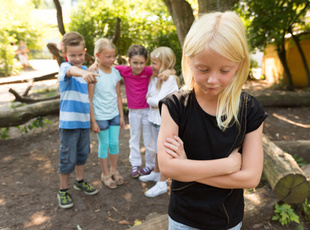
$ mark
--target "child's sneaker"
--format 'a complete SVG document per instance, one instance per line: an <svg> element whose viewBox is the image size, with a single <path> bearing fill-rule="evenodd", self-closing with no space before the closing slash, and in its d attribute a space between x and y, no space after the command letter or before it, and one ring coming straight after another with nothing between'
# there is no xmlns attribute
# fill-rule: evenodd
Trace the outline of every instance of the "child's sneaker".
<svg viewBox="0 0 310 230"><path fill-rule="evenodd" d="M131 176L133 178L138 178L139 176L139 167L138 166L134 166L132 167Z"/></svg>
<svg viewBox="0 0 310 230"><path fill-rule="evenodd" d="M144 175L139 177L139 180L143 182L155 181L155 182L159 181L159 180L161 176L160 172L157 173L153 171L148 175Z"/></svg>
<svg viewBox="0 0 310 230"><path fill-rule="evenodd" d="M82 183L75 182L74 187L74 189L78 190L82 190L85 194L90 195L94 195L98 193L98 190L94 187L86 182L82 182Z"/></svg>
<svg viewBox="0 0 310 230"><path fill-rule="evenodd" d="M155 197L159 195L163 194L167 192L167 185L166 181L158 181L153 187L144 193L146 197L151 197L149 198Z"/></svg>
<svg viewBox="0 0 310 230"><path fill-rule="evenodd" d="M152 169L148 167L144 167L140 169L139 168L139 173L141 176L150 174L153 169Z"/></svg>
<svg viewBox="0 0 310 230"><path fill-rule="evenodd" d="M57 194L58 202L60 207L63 208L69 208L73 207L73 200L69 192L67 191L61 191L59 190Z"/></svg>

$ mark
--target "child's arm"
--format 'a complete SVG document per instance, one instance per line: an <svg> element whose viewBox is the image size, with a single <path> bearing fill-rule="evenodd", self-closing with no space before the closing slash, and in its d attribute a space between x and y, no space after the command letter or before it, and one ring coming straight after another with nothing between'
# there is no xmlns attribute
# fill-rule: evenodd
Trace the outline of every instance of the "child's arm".
<svg viewBox="0 0 310 230"><path fill-rule="evenodd" d="M238 172L229 175L203 179L204 180L197 180L198 182L222 188L254 188L259 184L261 177L263 169L263 146L262 141L263 123L259 128L247 134L246 134L244 142L242 148L242 169Z"/></svg>
<svg viewBox="0 0 310 230"><path fill-rule="evenodd" d="M124 129L125 128L125 124L124 115L122 99L121 90L121 81L118 81L117 85L116 86L117 100L119 112L120 118L120 129Z"/></svg>
<svg viewBox="0 0 310 230"><path fill-rule="evenodd" d="M94 112L93 104L93 100L94 90L95 84L88 84L88 89L90 105L90 118L91 126L91 130L96 133L100 133L100 129L95 119Z"/></svg>
<svg viewBox="0 0 310 230"><path fill-rule="evenodd" d="M256 187L260 180L262 172L263 166L263 160L262 137L262 133L263 123L258 129L250 133L246 134L242 149L242 166L241 170L236 172L232 174L212 177L207 177L196 181L201 183L206 184L217 187L224 188L251 188ZM168 138L164 144L167 149L167 153L171 156L175 158L179 158L183 159L186 158L186 154L185 154L182 140L178 137L173 138L175 139Z"/></svg>
<svg viewBox="0 0 310 230"><path fill-rule="evenodd" d="M170 75L175 75L176 73L175 69L167 69L165 70L157 76L159 77L157 78L164 80L162 81L166 81L168 79Z"/></svg>
<svg viewBox="0 0 310 230"><path fill-rule="evenodd" d="M168 110L167 106L163 104L162 107L162 117L160 130L159 132L157 145L158 147L158 159L160 170L163 176L177 180L186 182L193 181L198 181L203 179L207 177L213 177L221 175L225 175L233 173L240 170L241 164L241 157L239 153L238 154L238 149L234 150L234 154L229 157L221 159L209 160L192 160L178 157L176 158L171 156L171 153L167 152L168 149L164 144L167 138L175 139L173 137L177 135L179 129L177 125L171 117Z"/></svg>
<svg viewBox="0 0 310 230"><path fill-rule="evenodd" d="M66 77L73 77L71 76L79 77L83 77L84 80L88 83L96 83L97 81L96 77L99 77L100 75L95 73L84 70L75 66L71 66L67 71L66 73Z"/></svg>

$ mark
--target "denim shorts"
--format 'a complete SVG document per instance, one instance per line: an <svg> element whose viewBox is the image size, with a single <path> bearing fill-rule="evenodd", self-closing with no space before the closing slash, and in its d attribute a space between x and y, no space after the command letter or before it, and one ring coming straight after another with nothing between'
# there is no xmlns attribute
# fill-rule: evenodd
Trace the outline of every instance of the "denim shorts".
<svg viewBox="0 0 310 230"><path fill-rule="evenodd" d="M88 156L90 152L90 129L59 129L60 135L60 140L59 163L59 167L58 172L61 174L68 174L74 171L76 165L83 165L86 163Z"/></svg>
<svg viewBox="0 0 310 230"><path fill-rule="evenodd" d="M109 120L96 120L97 123L100 129L101 130L105 130L109 128L111 126L119 126L120 124L120 118L118 114L117 116L116 116L113 118Z"/></svg>
<svg viewBox="0 0 310 230"><path fill-rule="evenodd" d="M194 228L183 224L173 220L173 219L169 217L169 230L199 230L198 228ZM242 222L239 223L239 224L232 228L228 229L229 230L240 230L242 225Z"/></svg>

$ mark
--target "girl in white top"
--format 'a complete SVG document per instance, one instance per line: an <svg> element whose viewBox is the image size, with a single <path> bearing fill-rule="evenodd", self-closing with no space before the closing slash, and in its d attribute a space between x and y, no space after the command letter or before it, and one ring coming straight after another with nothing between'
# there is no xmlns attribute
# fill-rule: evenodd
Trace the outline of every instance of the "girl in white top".
<svg viewBox="0 0 310 230"><path fill-rule="evenodd" d="M149 105L149 110L148 114L149 120L152 125L152 134L155 144L155 150L157 154L157 138L161 121L158 105L159 101L169 94L174 92L178 90L178 86L177 79L175 75L170 75L168 79L164 81L158 78L158 74L162 73L165 70L169 69L173 69L175 64L176 58L174 52L168 47L159 47L151 53L151 66L153 74L149 83L148 90L146 98ZM149 175L141 176L140 175L139 180L144 182L151 181L156 181L157 183L152 188L145 192L145 196L150 197L155 197L159 195L167 192L167 185L165 177L161 176L159 167L158 166L157 155L156 157L155 168Z"/></svg>
<svg viewBox="0 0 310 230"><path fill-rule="evenodd" d="M119 149L119 131L124 128L125 125L121 92L120 86L121 78L120 72L113 67L112 66L115 60L115 49L113 43L107 39L101 37L95 44L95 52L96 62L98 66L98 72L101 77L97 77L97 84L89 84L88 89L91 108L90 112L91 122L91 130L97 133L98 141L98 156L102 169L101 180L108 188L113 189L117 188L117 186L123 184L124 180L117 170L117 165ZM110 171L108 167L108 157L110 160Z"/></svg>

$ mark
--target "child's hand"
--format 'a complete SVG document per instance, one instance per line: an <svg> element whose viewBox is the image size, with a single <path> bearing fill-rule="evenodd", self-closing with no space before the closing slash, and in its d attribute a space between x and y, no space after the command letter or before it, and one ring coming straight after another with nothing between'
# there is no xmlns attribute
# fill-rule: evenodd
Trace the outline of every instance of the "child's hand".
<svg viewBox="0 0 310 230"><path fill-rule="evenodd" d="M125 123L124 119L120 119L120 128L121 130L125 128Z"/></svg>
<svg viewBox="0 0 310 230"><path fill-rule="evenodd" d="M91 130L96 133L100 133L100 129L97 123L95 122L93 123L91 123Z"/></svg>
<svg viewBox="0 0 310 230"><path fill-rule="evenodd" d="M88 72L88 71L84 74L83 75L83 79L88 83L96 83L97 81L96 77L98 77L101 75L92 72Z"/></svg>
<svg viewBox="0 0 310 230"><path fill-rule="evenodd" d="M231 161L232 163L231 167L232 173L235 172L240 171L240 170L242 166L242 157L240 153L238 152L240 149L240 147L236 148L228 157Z"/></svg>
<svg viewBox="0 0 310 230"><path fill-rule="evenodd" d="M184 149L183 142L178 136L174 136L174 139L168 137L167 139L166 137L166 142L164 142L164 146L168 149L166 151L168 155L169 155L173 158L187 159L187 157Z"/></svg>
<svg viewBox="0 0 310 230"><path fill-rule="evenodd" d="M88 69L88 71L93 72L97 72L98 74L98 64L96 63L92 64Z"/></svg>
<svg viewBox="0 0 310 230"><path fill-rule="evenodd" d="M176 71L174 69L170 70L172 69L167 69L165 70L161 73L158 75L158 78L164 81L166 81L169 77L171 75L175 75L176 73Z"/></svg>

